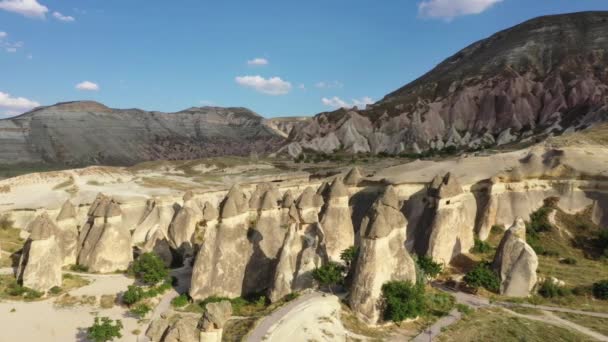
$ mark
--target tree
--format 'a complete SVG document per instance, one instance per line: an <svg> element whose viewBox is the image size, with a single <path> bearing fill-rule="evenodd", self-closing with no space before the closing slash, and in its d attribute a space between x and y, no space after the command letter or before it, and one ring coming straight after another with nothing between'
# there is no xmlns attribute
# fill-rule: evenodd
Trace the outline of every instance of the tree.
<svg viewBox="0 0 608 342"><path fill-rule="evenodd" d="M385 304L384 315L384 320L391 320L394 322L400 322L408 318L413 318L417 317L425 311L425 305L424 286L421 284L415 285L408 281L392 281L382 285L382 296Z"/></svg>
<svg viewBox="0 0 608 342"><path fill-rule="evenodd" d="M153 253L143 253L133 264L132 269L137 278L142 281L146 284L150 285L154 285L167 278L169 274L168 270L164 263L160 257Z"/></svg>
<svg viewBox="0 0 608 342"><path fill-rule="evenodd" d="M606 300L608 300L608 280L603 280L593 284L593 294L596 298Z"/></svg>
<svg viewBox="0 0 608 342"><path fill-rule="evenodd" d="M477 288L482 287L488 290L493 292L498 293L500 289L500 280L497 274L492 270L487 262L483 262L475 266L475 268L468 272L463 279L466 284L472 287Z"/></svg>
<svg viewBox="0 0 608 342"><path fill-rule="evenodd" d="M434 261L431 257L426 256L418 256L417 261L418 266L424 273L426 275L431 278L435 278L441 273L443 269L443 265Z"/></svg>
<svg viewBox="0 0 608 342"><path fill-rule="evenodd" d="M123 295L122 299L123 303L124 303L130 306L138 302L145 297L145 292L141 287L133 285L130 285Z"/></svg>
<svg viewBox="0 0 608 342"><path fill-rule="evenodd" d="M329 262L329 263L320 267L315 269L312 274L314 279L322 286L328 286L331 292L331 286L342 283L344 279L344 267L337 263L333 262Z"/></svg>
<svg viewBox="0 0 608 342"><path fill-rule="evenodd" d="M121 338L122 336L121 331L123 327L122 322L119 320L114 321L107 317L95 317L94 325L87 329L87 333L88 339L97 342L105 342L114 340L116 338Z"/></svg>

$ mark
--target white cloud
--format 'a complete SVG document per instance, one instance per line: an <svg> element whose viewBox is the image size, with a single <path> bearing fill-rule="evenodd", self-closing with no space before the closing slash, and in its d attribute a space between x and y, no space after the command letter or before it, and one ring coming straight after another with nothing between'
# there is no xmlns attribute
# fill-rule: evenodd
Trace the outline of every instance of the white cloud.
<svg viewBox="0 0 608 342"><path fill-rule="evenodd" d="M352 108L356 106L361 109L365 108L365 106L374 103L373 99L367 96L360 99L353 99L350 103L336 96L329 98L323 97L321 100L324 105L335 108L348 108L346 109Z"/></svg>
<svg viewBox="0 0 608 342"><path fill-rule="evenodd" d="M322 89L341 88L345 87L343 86L345 85L341 82L337 81L321 81L317 83L316 82L315 87Z"/></svg>
<svg viewBox="0 0 608 342"><path fill-rule="evenodd" d="M6 32L2 31L0 31L0 39L6 38L8 35Z"/></svg>
<svg viewBox="0 0 608 342"><path fill-rule="evenodd" d="M253 66L264 66L269 64L269 61L265 58L255 58L247 61L247 64Z"/></svg>
<svg viewBox="0 0 608 342"><path fill-rule="evenodd" d="M261 93L269 95L284 95L290 92L292 88L292 86L290 82L285 81L278 77L274 77L267 79L258 75L254 76L240 76L235 78L236 83L242 86L246 87L251 88Z"/></svg>
<svg viewBox="0 0 608 342"><path fill-rule="evenodd" d="M304 90L307 90L306 86L303 84L299 84L298 87L298 89L306 91Z"/></svg>
<svg viewBox="0 0 608 342"><path fill-rule="evenodd" d="M75 18L71 16L67 16L62 14L59 12L55 11L54 13L53 11L53 17L60 21L67 22L71 22L75 21Z"/></svg>
<svg viewBox="0 0 608 342"><path fill-rule="evenodd" d="M20 14L27 17L38 18L44 18L49 9L46 6L42 5L35 0L0 0L0 10L3 10Z"/></svg>
<svg viewBox="0 0 608 342"><path fill-rule="evenodd" d="M17 48L15 47L8 47L7 46L6 51L10 53L14 53L17 52Z"/></svg>
<svg viewBox="0 0 608 342"><path fill-rule="evenodd" d="M495 4L504 1L502 0L424 0L418 4L419 13L422 17L437 18L442 18L448 20L454 19L454 17L481 13L488 9Z"/></svg>
<svg viewBox="0 0 608 342"><path fill-rule="evenodd" d="M79 90L88 91L97 91L101 88L98 85L98 84L88 81L84 81L76 85L75 88Z"/></svg>
<svg viewBox="0 0 608 342"><path fill-rule="evenodd" d="M29 60L32 60L33 59L33 55L31 54L29 54L25 57Z"/></svg>
<svg viewBox="0 0 608 342"><path fill-rule="evenodd" d="M0 114L5 115L14 115L22 113L32 109L41 105L38 102L30 100L26 98L20 97L13 97L9 94L0 91Z"/></svg>

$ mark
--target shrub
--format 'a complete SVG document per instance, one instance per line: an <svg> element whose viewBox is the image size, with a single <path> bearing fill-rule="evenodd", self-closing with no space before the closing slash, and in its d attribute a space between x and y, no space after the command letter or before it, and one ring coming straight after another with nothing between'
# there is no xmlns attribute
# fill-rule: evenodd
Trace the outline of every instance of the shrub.
<svg viewBox="0 0 608 342"><path fill-rule="evenodd" d="M570 265L575 265L577 264L577 260L575 258L570 257L560 260L560 263Z"/></svg>
<svg viewBox="0 0 608 342"><path fill-rule="evenodd" d="M70 270L74 272L88 272L88 268L87 266L75 264L70 266Z"/></svg>
<svg viewBox="0 0 608 342"><path fill-rule="evenodd" d="M353 246L352 246L342 251L340 255L340 259L345 262L345 263L349 269L358 256L359 251L357 247Z"/></svg>
<svg viewBox="0 0 608 342"><path fill-rule="evenodd" d="M549 221L548 216L553 209L545 206L540 208L536 211L530 215L530 221L527 225L527 232L530 231L534 234L535 233L546 232L551 230L552 226Z"/></svg>
<svg viewBox="0 0 608 342"><path fill-rule="evenodd" d="M186 294L181 294L180 296L173 298L171 302L172 306L177 307L182 307L188 304L189 302L188 295Z"/></svg>
<svg viewBox="0 0 608 342"><path fill-rule="evenodd" d="M149 285L154 285L167 278L169 274L168 270L164 263L160 257L153 253L144 253L133 263L132 270L136 277L140 280Z"/></svg>
<svg viewBox="0 0 608 342"><path fill-rule="evenodd" d="M603 280L593 284L593 294L596 298L604 300L608 300L608 280Z"/></svg>
<svg viewBox="0 0 608 342"><path fill-rule="evenodd" d="M8 286L5 291L9 296L21 296L26 292L26 288L18 284L14 283Z"/></svg>
<svg viewBox="0 0 608 342"><path fill-rule="evenodd" d="M572 292L565 288L560 286L553 281L547 278L541 285L538 290L539 295L545 298L552 298L561 297L569 295Z"/></svg>
<svg viewBox="0 0 608 342"><path fill-rule="evenodd" d="M95 317L94 325L87 329L87 335L88 339L97 342L105 342L113 340L115 338L121 338L122 336L121 331L123 327L122 322L119 320L114 321L107 317L103 317L100 319L99 317Z"/></svg>
<svg viewBox="0 0 608 342"><path fill-rule="evenodd" d="M474 244L474 246L471 251L476 254L484 254L489 252L493 249L492 248L490 244L484 241L478 240L480 239L475 239Z"/></svg>
<svg viewBox="0 0 608 342"><path fill-rule="evenodd" d="M297 292L292 292L288 294L287 294L284 299L288 302L297 299L299 297L299 293Z"/></svg>
<svg viewBox="0 0 608 342"><path fill-rule="evenodd" d="M473 309L469 306L465 304L463 304L457 303L455 306L457 310L461 313L465 315L469 315L470 314L473 312Z"/></svg>
<svg viewBox="0 0 608 342"><path fill-rule="evenodd" d="M431 257L425 256L418 256L416 260L419 269L423 271L425 275L431 278L435 278L441 273L443 269L443 265L434 261Z"/></svg>
<svg viewBox="0 0 608 342"><path fill-rule="evenodd" d="M343 283L344 277L344 267L341 265L333 262L329 262L329 263L312 271L313 278L317 281L319 285L324 286L330 286Z"/></svg>
<svg viewBox="0 0 608 342"><path fill-rule="evenodd" d="M477 288L483 287L488 290L493 292L498 293L500 288L500 280L498 275L491 268L487 262L483 262L475 266L475 268L468 272L463 279L466 284L472 287Z"/></svg>
<svg viewBox="0 0 608 342"><path fill-rule="evenodd" d="M444 316L448 314L454 307L455 301L454 297L444 292L436 292L434 293L427 293L425 296L425 312L438 316Z"/></svg>
<svg viewBox="0 0 608 342"><path fill-rule="evenodd" d="M399 322L409 318L414 318L423 313L425 305L424 287L421 285L415 285L410 282L394 281L383 284L382 288L382 294L385 305L384 314L385 319L395 322Z"/></svg>
<svg viewBox="0 0 608 342"><path fill-rule="evenodd" d="M143 299L145 295L145 291L140 287L139 286L131 285L132 286L128 286L128 290L124 293L122 299L123 303L124 303L130 306L138 302L142 299Z"/></svg>
<svg viewBox="0 0 608 342"><path fill-rule="evenodd" d="M10 219L11 218L7 215L2 215L0 218L0 229L5 230L7 230L13 227L14 223L14 221Z"/></svg>
<svg viewBox="0 0 608 342"><path fill-rule="evenodd" d="M144 318L151 310L150 306L144 303L141 303L131 308L129 312L140 319Z"/></svg>
<svg viewBox="0 0 608 342"><path fill-rule="evenodd" d="M56 286L52 287L49 291L50 293L55 295L60 293L62 292L62 288L58 286Z"/></svg>

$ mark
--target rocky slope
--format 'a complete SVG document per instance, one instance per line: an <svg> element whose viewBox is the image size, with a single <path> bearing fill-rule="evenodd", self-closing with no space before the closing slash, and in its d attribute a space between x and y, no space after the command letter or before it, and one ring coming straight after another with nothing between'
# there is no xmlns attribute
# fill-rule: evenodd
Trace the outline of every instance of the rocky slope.
<svg viewBox="0 0 608 342"><path fill-rule="evenodd" d="M362 152L415 153L431 149L439 150L452 146L465 149L499 145L543 135L584 128L607 118L608 106L608 12L585 12L536 18L477 42L457 53L420 78L388 95L380 101L364 110L352 109L319 114L305 126L291 132L289 143L283 150L295 156L308 149L326 153L341 150L352 153Z"/></svg>
<svg viewBox="0 0 608 342"><path fill-rule="evenodd" d="M33 164L87 165L99 164L114 165L126 165L149 160L182 160L224 155L248 155L252 152L263 153L273 151L284 139L285 133L270 128L262 117L245 108L226 108L210 107L192 108L175 113L149 112L137 109L112 109L95 102L84 101L58 104L46 107L41 107L17 117L0 120L0 164L28 163Z"/></svg>

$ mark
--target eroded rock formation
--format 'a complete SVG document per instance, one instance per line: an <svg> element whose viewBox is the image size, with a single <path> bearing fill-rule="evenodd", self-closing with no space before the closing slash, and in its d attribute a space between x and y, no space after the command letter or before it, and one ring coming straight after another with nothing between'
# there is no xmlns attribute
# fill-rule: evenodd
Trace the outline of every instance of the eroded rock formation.
<svg viewBox="0 0 608 342"><path fill-rule="evenodd" d="M30 225L30 235L24 246L17 273L17 277L23 286L39 291L45 292L53 287L62 285L62 276L63 254L56 233L58 229L47 214L42 214L33 221Z"/></svg>
<svg viewBox="0 0 608 342"><path fill-rule="evenodd" d="M327 262L328 258L325 245L325 234L318 220L318 214L323 202L322 197L316 193L312 188L308 187L303 192L295 203L288 210L288 223L289 227L281 249L279 259L274 276L273 283L269 297L271 301L277 301L289 293L311 287L313 283L311 271Z"/></svg>
<svg viewBox="0 0 608 342"><path fill-rule="evenodd" d="M200 342L221 342L222 340L223 329L226 322L232 315L232 305L228 300L215 303L210 303L205 306L205 312L199 322L198 327L201 331L200 338Z"/></svg>
<svg viewBox="0 0 608 342"><path fill-rule="evenodd" d="M331 261L341 262L340 257L341 252L355 244L355 232L351 217L351 211L349 205L349 200L350 196L348 190L340 178L336 178L326 191L326 196L325 204L321 213L320 223L324 230L325 234L325 243L328 255Z"/></svg>
<svg viewBox="0 0 608 342"><path fill-rule="evenodd" d="M250 232L247 198L238 185L234 185L228 193L222 203L220 212L221 222L215 227L208 227L205 231L203 244L197 256L193 267L192 284L190 290L190 296L195 299L204 299L212 295L223 296L231 298L240 296L248 291L244 287L247 265L253 253L253 247L249 240Z"/></svg>
<svg viewBox="0 0 608 342"><path fill-rule="evenodd" d="M63 266L74 264L76 264L78 240L78 228L77 213L73 204L68 199L63 205L56 219L57 225L57 229L55 233L57 237L63 258Z"/></svg>
<svg viewBox="0 0 608 342"><path fill-rule="evenodd" d="M114 272L118 270L126 270L132 260L131 235L129 230L121 225L122 217L122 213L119 204L109 197L99 194L90 208L88 220L81 233L79 239L79 250L77 262L81 265L88 267L89 271L94 272L105 273Z"/></svg>
<svg viewBox="0 0 608 342"><path fill-rule="evenodd" d="M498 247L493 263L493 268L499 275L501 279L501 284L500 291L502 295L513 297L525 297L529 296L537 281L538 258L535 252L525 241L526 235L526 227L523 219L518 218L511 227L507 230Z"/></svg>
<svg viewBox="0 0 608 342"><path fill-rule="evenodd" d="M362 237L349 299L349 305L360 319L369 324L374 325L380 321L381 311L381 289L383 284L390 281L409 281L415 284L416 278L415 263L405 248L407 221L400 209L400 204L393 187L389 186L369 210L362 223L361 230Z"/></svg>

